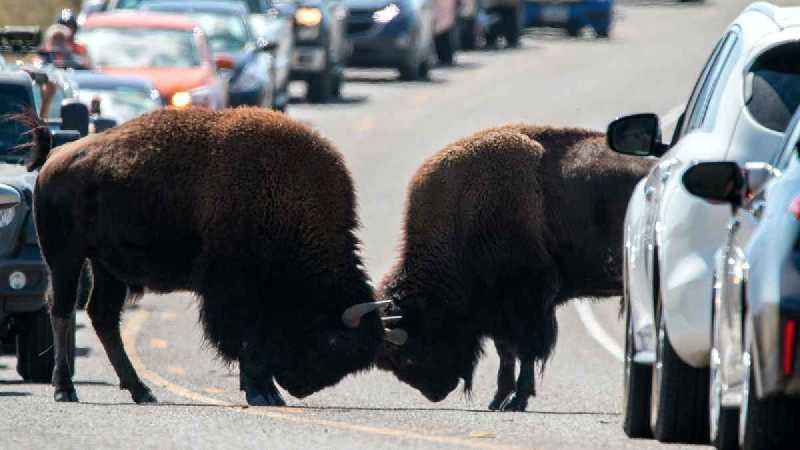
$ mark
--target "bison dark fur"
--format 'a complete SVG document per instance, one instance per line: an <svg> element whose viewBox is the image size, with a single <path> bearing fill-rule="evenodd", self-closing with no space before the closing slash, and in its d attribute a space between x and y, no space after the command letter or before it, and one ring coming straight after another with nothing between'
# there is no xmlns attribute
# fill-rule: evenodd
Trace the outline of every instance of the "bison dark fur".
<svg viewBox="0 0 800 450"><path fill-rule="evenodd" d="M463 379L466 391L471 389L474 368L482 353L481 342L486 336L494 339L500 358L497 392L489 409L525 410L529 396L535 395L534 375L536 362L543 367L557 341L556 307L570 298L617 295L621 292L621 256L625 210L634 185L646 173L652 162L613 153L606 145L604 134L585 130L509 125L483 131L446 147L423 164L409 184L401 256L377 290L379 299L394 301L390 313L404 316L396 325L410 335L404 346L387 345L379 355L378 366L391 371L401 380L420 390L431 401L443 400ZM520 360L520 373L515 383L516 359Z"/></svg>
<svg viewBox="0 0 800 450"><path fill-rule="evenodd" d="M42 252L52 276L51 310L56 338L56 367L53 377L57 400L77 401L63 349L75 305L76 288L84 259L90 260L94 281L87 312L124 388L129 389L136 403L156 400L139 379L122 346L119 327L121 310L126 297L148 290L160 293L183 290L194 292L200 301L200 317L207 339L226 361L239 360L243 387L251 404L279 405L284 403L272 379L299 398L339 382L346 375L372 366L384 332L377 313L368 313L357 328L347 328L341 321L342 312L351 305L375 299L359 255L353 183L340 155L328 142L309 129L281 114L254 109L240 109L217 112L192 108L186 111L164 110L147 115L101 134L93 135L54 150L40 171L34 193L35 220ZM47 145L35 147L33 161L44 161Z"/></svg>

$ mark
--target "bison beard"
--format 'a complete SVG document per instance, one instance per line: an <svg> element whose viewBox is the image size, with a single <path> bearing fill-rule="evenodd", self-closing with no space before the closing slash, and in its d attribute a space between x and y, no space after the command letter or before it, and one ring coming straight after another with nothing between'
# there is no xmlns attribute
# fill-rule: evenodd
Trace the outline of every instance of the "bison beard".
<svg viewBox="0 0 800 450"><path fill-rule="evenodd" d="M379 287L378 298L394 302L388 314L402 314L397 326L407 330L410 339L402 346L387 344L379 354L378 367L393 371L398 378L421 391L430 401L442 401L463 379L466 392L471 390L473 371L482 353L481 340L488 336L494 340L500 359L496 394L488 409L525 411L529 397L535 395L535 364L543 367L555 345L557 333L556 307L574 297L618 295L621 291L621 257L624 217L628 199L637 181L646 174L652 162L616 154L607 148L603 134L584 130L510 125L483 131L447 147L423 164L409 184L401 256ZM520 374L515 381L516 360L520 362Z"/></svg>
<svg viewBox="0 0 800 450"><path fill-rule="evenodd" d="M56 366L53 376L56 401L78 401L64 354L81 266L89 259L94 281L87 312L121 383L138 403L155 401L155 397L139 379L122 346L119 327L121 311L126 298L148 290L159 292L187 290L197 294L205 337L226 361L239 360L242 386L251 405L284 405L273 379L295 396L302 397L339 382L345 375L371 367L384 333L377 313L367 311L356 327L342 322L342 312L359 302L372 302L373 294L358 254L354 189L339 152L317 134L280 114L250 108L215 112L192 108L186 111L164 110L147 115L101 134L93 135L55 150L40 171L34 193L35 220L42 251L53 278L49 299L55 337ZM35 144L35 160L45 162L48 146Z"/></svg>

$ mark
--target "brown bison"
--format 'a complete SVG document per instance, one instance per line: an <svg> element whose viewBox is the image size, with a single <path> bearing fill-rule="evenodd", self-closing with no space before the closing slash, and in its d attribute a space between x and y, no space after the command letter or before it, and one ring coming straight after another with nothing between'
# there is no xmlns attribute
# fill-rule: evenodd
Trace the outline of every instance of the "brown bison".
<svg viewBox="0 0 800 450"><path fill-rule="evenodd" d="M56 401L78 401L64 349L76 300L76 288L85 259L91 263L93 284L87 312L120 381L137 403L156 401L148 387L139 379L124 350L119 327L124 300L148 290L161 293L185 289L197 295L205 337L226 361L239 360L242 388L250 405L284 405L273 380L299 398L339 382L345 375L371 367L385 334L359 254L353 183L339 153L324 138L281 114L246 108L216 112L200 109L164 110L146 115L102 134L94 135L56 149L47 159L48 145L42 138L35 142L30 170L43 164L34 189L35 221L41 249L52 276L50 302L55 338L56 366L52 378Z"/></svg>
<svg viewBox="0 0 800 450"><path fill-rule="evenodd" d="M578 129L509 125L483 131L446 147L423 164L409 184L401 256L379 287L377 298L392 302L389 313L403 316L394 325L410 335L404 346L388 345L379 354L378 367L393 371L398 378L421 391L430 401L442 401L463 379L466 392L471 389L474 369L482 352L482 338L492 337L500 357L497 392L488 409L521 411L526 409L529 396L535 396L535 363L544 365L555 345L557 333L556 307L574 297L619 295L621 291L621 257L624 217L628 199L637 181L644 176L652 163L619 155L607 148L604 134ZM516 359L520 360L520 372L515 382Z"/></svg>

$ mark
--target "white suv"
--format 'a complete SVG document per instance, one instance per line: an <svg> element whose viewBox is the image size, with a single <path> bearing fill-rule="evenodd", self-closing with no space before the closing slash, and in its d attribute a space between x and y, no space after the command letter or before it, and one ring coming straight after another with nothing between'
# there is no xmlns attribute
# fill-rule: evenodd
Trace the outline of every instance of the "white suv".
<svg viewBox="0 0 800 450"><path fill-rule="evenodd" d="M685 167L697 160L769 161L778 150L783 134L800 99L800 8L780 8L760 1L745 9L723 35L701 73L669 146L661 143L659 119L654 114L639 114L619 119L608 125L609 146L622 153L661 158L647 177L638 184L630 200L625 221L624 298L627 314L625 382L625 432L632 437L648 437L652 433L659 440L669 442L707 442L709 438L708 406L712 284L715 251L721 246L731 211L730 205L712 205L688 193L680 181Z"/></svg>

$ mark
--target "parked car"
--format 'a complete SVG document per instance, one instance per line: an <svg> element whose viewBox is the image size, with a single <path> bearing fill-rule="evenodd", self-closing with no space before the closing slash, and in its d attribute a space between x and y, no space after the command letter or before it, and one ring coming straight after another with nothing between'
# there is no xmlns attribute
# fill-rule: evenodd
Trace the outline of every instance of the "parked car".
<svg viewBox="0 0 800 450"><path fill-rule="evenodd" d="M50 382L54 364L52 332L45 294L48 283L48 272L41 255L31 212L32 192L36 174L30 174L20 165L28 156L16 146L26 143L31 138L26 126L16 120L5 120L0 123L0 214L0 320L0 343L5 348L9 342L16 341L17 372L24 380L40 383ZM0 115L38 110L34 89L37 82L24 70L0 72ZM79 138L80 134L74 130L51 131L53 145L57 146ZM88 127L86 110L80 111L80 103L63 110L67 124L82 119ZM74 326L67 351L71 362L70 367L74 370L75 347ZM78 118L69 117L77 112Z"/></svg>
<svg viewBox="0 0 800 450"><path fill-rule="evenodd" d="M782 150L770 163L747 163L740 165L732 161L702 162L690 167L683 176L683 182L689 192L711 202L728 204L737 212L727 226L727 237L716 258L714 290L712 300L711 402L710 407L711 428L717 427L717 447L723 449L793 448L797 444L800 434L796 419L800 416L800 368L797 349L800 312L800 257L797 244L800 233L800 162L798 155L800 136L800 113L796 113Z"/></svg>
<svg viewBox="0 0 800 450"><path fill-rule="evenodd" d="M289 102L289 94L288 89L292 59L294 54L294 15L295 7L292 0L279 4L274 3L270 0L218 0L219 2L235 5L244 5L248 13L249 24L253 31L255 37L263 43L276 47L271 51L272 59L274 94L273 110L285 111ZM137 9L145 0L108 0L107 9Z"/></svg>
<svg viewBox="0 0 800 450"><path fill-rule="evenodd" d="M84 71L77 71L71 74L71 78L78 85L78 97L81 102L90 106L90 113L114 120L115 124L120 124L151 111L165 107L164 102L154 84L147 78L106 74L98 72Z"/></svg>
<svg viewBox="0 0 800 450"><path fill-rule="evenodd" d="M708 419L709 365L714 254L722 243L722 229L731 216L730 208L723 205L711 205L689 194L680 182L680 173L695 160L769 161L779 149L785 128L800 100L800 74L797 66L790 63L800 57L800 15L796 9L783 9L761 2L750 6L732 23L717 44L701 73L669 145L661 143L659 119L653 114L640 114L619 119L611 123L608 130L609 145L618 152L660 158L647 177L637 185L629 203L625 221L624 273L627 332L625 381L625 432L632 437L654 436L661 441L707 442L709 436Z"/></svg>
<svg viewBox="0 0 800 450"><path fill-rule="evenodd" d="M614 0L526 0L526 24L533 27L542 26L564 28L570 36L578 36L583 27L591 27L598 37L606 38L610 36L610 32L613 21Z"/></svg>
<svg viewBox="0 0 800 450"><path fill-rule="evenodd" d="M97 69L103 72L120 75L142 76L152 80L167 105L180 108L195 104L219 110L227 105L227 84L219 74L206 36L197 24L186 18L171 15L133 11L91 14L77 33L76 40L86 46Z"/></svg>
<svg viewBox="0 0 800 450"><path fill-rule="evenodd" d="M498 38L502 36L509 47L515 47L519 46L522 34L525 26L526 16L526 7L525 0L487 0L487 9L488 13L491 17L491 23L487 32L486 37L487 45L493 47L497 45Z"/></svg>
<svg viewBox="0 0 800 450"><path fill-rule="evenodd" d="M408 80L426 79L434 56L434 27L433 4L431 0L414 1L410 0L347 0L350 11L347 29L348 35L354 46L353 53L348 65L359 67L390 67L399 69L401 79Z"/></svg>
<svg viewBox="0 0 800 450"><path fill-rule="evenodd" d="M227 63L230 68L221 72L228 85L228 106L259 106L271 109L275 103L275 76L271 51L275 49L274 43L257 39L250 25L247 11L244 5L226 1L210 0L177 1L172 0L148 0L140 3L139 10L182 15L198 24L204 31L217 61L218 66L225 56L232 58Z"/></svg>
<svg viewBox="0 0 800 450"><path fill-rule="evenodd" d="M307 86L306 96L309 101L315 103L324 103L335 97L339 97L344 79L343 69L352 52L352 44L347 40L348 7L344 0L298 0L294 14L295 49L292 61L291 79L305 81Z"/></svg>

